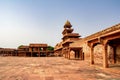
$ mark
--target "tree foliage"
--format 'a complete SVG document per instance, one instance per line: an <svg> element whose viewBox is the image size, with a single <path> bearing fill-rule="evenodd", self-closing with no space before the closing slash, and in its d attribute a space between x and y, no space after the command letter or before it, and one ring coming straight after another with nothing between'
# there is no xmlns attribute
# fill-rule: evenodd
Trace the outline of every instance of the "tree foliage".
<svg viewBox="0 0 120 80"><path fill-rule="evenodd" d="M17 47L20 48L24 45L20 45L20 46Z"/></svg>
<svg viewBox="0 0 120 80"><path fill-rule="evenodd" d="M50 46L48 46L47 50L52 51L54 50L54 47Z"/></svg>

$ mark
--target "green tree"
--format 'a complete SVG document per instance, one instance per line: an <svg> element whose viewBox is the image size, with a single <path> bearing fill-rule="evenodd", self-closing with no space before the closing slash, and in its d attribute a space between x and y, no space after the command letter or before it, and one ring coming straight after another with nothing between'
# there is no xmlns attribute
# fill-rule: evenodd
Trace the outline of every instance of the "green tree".
<svg viewBox="0 0 120 80"><path fill-rule="evenodd" d="M50 46L49 47L48 45L47 50L52 51L54 50L54 47Z"/></svg>
<svg viewBox="0 0 120 80"><path fill-rule="evenodd" d="M24 45L20 45L20 46L17 47L19 48L23 46Z"/></svg>

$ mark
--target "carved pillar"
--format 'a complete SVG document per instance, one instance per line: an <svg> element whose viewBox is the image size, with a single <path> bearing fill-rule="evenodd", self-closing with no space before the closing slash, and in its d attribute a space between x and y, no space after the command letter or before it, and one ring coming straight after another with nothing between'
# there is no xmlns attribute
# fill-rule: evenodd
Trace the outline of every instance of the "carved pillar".
<svg viewBox="0 0 120 80"><path fill-rule="evenodd" d="M68 51L69 56L68 59L70 59L70 47Z"/></svg>
<svg viewBox="0 0 120 80"><path fill-rule="evenodd" d="M82 61L83 59L83 53L81 48L79 51L79 56Z"/></svg>
<svg viewBox="0 0 120 80"><path fill-rule="evenodd" d="M69 55L70 51L69 53L69 48L67 48L67 52L68 56L67 58L69 59Z"/></svg>
<svg viewBox="0 0 120 80"><path fill-rule="evenodd" d="M103 59L103 66L104 68L108 68L108 60L107 47L107 41L105 41L103 45L104 46Z"/></svg>
<svg viewBox="0 0 120 80"><path fill-rule="evenodd" d="M83 60L83 54L81 50L79 50L79 59L82 60Z"/></svg>
<svg viewBox="0 0 120 80"><path fill-rule="evenodd" d="M67 58L69 58L69 53L67 49Z"/></svg>
<svg viewBox="0 0 120 80"><path fill-rule="evenodd" d="M64 49L64 54L66 59L66 53Z"/></svg>
<svg viewBox="0 0 120 80"><path fill-rule="evenodd" d="M67 58L67 56L66 49L64 50L65 58Z"/></svg>
<svg viewBox="0 0 120 80"><path fill-rule="evenodd" d="M66 58L68 58L68 50L66 48Z"/></svg>
<svg viewBox="0 0 120 80"><path fill-rule="evenodd" d="M93 64L94 64L94 53L93 55L94 46L92 44L91 46L90 49L91 47L90 58L90 63Z"/></svg>
<svg viewBox="0 0 120 80"><path fill-rule="evenodd" d="M93 43L89 42L87 42L87 44L90 48L90 64L94 64L94 56L93 52L94 48Z"/></svg>

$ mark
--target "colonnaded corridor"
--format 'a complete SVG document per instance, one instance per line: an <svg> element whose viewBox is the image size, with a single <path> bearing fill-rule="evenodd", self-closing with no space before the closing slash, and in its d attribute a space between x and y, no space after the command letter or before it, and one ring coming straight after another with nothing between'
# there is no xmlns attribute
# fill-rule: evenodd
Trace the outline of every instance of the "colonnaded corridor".
<svg viewBox="0 0 120 80"><path fill-rule="evenodd" d="M120 80L120 69L111 68L103 69L102 69L98 67L92 66L91 67L87 61L73 60L69 60L62 57L0 57L0 80Z"/></svg>

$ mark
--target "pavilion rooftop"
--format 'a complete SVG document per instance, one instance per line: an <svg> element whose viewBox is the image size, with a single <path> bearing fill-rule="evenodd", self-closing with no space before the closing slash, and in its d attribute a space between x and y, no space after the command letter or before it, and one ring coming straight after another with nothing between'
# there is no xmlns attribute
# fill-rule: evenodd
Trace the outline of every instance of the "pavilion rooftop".
<svg viewBox="0 0 120 80"><path fill-rule="evenodd" d="M32 43L28 46L31 47L47 47L49 45L45 44L41 44L37 43Z"/></svg>

